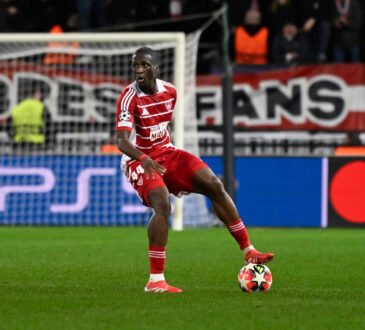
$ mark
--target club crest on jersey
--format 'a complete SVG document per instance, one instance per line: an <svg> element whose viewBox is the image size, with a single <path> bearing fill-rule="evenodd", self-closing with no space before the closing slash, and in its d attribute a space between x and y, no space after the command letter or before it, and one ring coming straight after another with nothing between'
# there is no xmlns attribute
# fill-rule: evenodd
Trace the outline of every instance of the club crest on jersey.
<svg viewBox="0 0 365 330"><path fill-rule="evenodd" d="M172 102L170 101L166 103L165 102L165 106L168 111L170 111L172 108Z"/></svg>
<svg viewBox="0 0 365 330"><path fill-rule="evenodd" d="M119 116L120 121L128 121L131 117L131 115L129 111L128 110L125 110L121 111L121 112Z"/></svg>
<svg viewBox="0 0 365 330"><path fill-rule="evenodd" d="M140 176L137 182L137 185L141 186L142 184L143 186L143 180L142 176Z"/></svg>

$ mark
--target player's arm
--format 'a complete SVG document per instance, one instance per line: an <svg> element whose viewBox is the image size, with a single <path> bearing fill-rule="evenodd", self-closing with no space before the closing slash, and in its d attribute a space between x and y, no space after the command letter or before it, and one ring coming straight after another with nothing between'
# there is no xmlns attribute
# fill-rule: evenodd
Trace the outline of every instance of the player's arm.
<svg viewBox="0 0 365 330"><path fill-rule="evenodd" d="M130 130L123 129L117 131L117 145L118 149L128 156L135 160L140 160L145 171L146 177L148 179L150 173L152 178L154 178L154 174L153 171L155 170L158 174L162 176L165 174L166 170L162 165L155 161L145 154L136 148L129 140L131 134Z"/></svg>

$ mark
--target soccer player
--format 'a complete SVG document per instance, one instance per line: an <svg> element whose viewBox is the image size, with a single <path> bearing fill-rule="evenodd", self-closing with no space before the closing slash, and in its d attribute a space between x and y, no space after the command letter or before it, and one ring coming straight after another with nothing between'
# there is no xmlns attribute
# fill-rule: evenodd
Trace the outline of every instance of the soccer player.
<svg viewBox="0 0 365 330"><path fill-rule="evenodd" d="M117 147L124 153L121 166L124 173L133 186L144 205L151 207L154 211L148 226L150 273L150 278L145 287L145 292L182 292L179 288L168 285L165 280L164 273L168 232L168 222L171 210L169 194L179 195L183 193L196 193L205 195L210 199L219 218L225 224L243 252L245 263L265 263L271 261L275 255L271 253L262 253L254 249L250 242L247 231L230 196L226 192L221 182L204 162L186 151L176 149L171 142L168 125L171 120L177 95L175 87L169 83L156 78L159 72L158 57L155 51L147 47L141 47L134 52L132 65L135 81L124 89L118 99L116 117Z"/></svg>

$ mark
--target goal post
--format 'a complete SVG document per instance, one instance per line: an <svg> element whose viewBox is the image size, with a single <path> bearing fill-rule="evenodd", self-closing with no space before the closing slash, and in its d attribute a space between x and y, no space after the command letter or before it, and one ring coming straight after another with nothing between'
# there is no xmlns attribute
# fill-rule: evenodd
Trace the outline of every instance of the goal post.
<svg viewBox="0 0 365 330"><path fill-rule="evenodd" d="M185 108L184 104L185 84L185 76L184 72L185 64L185 33L177 33L176 36L178 40L176 45L175 76L175 85L177 89L178 93L176 104L176 112L174 120L174 142L177 148L182 149L184 148L184 112ZM174 197L174 209L172 225L172 230L179 231L183 230L183 200L176 197Z"/></svg>
<svg viewBox="0 0 365 330"><path fill-rule="evenodd" d="M198 145L196 121L190 120L188 124L184 118L195 118L195 81L197 49L199 34L186 35L181 32L162 32L126 33L115 32L111 33L73 33L51 34L47 33L11 34L0 34L0 128L2 135L6 131L4 122L9 122L12 108L27 96L29 82L36 81L43 91L45 108L49 111L52 124L50 128L52 137L52 145L46 149L30 150L14 150L8 146L3 148L0 159L0 168L7 168L11 162L13 167L34 166L40 168L50 167L55 184L53 188L42 192L42 198L38 199L39 194L34 194L31 217L27 213L28 207L14 201L19 195L9 193L4 199L3 214L0 207L0 223L53 224L100 224L146 224L146 219L150 217L140 209L141 217L136 222L132 211L139 208L129 208L131 196L127 203L114 196L115 202L97 219L90 206L92 197L103 197L103 193L96 185L98 196L94 196L92 192L85 190L86 197L81 195L80 177L87 173L90 186L95 177L102 173L107 176L113 176L112 164L108 167L110 171L101 171L113 158L109 157L79 158L80 155L91 156L101 156L100 145L112 140L116 99L120 92L132 79L130 61L132 55L137 48L147 46L159 51L162 59L160 74L161 79L171 81L176 86L178 95L173 120L173 139L177 148L183 148L197 155ZM172 225L173 230L182 230L185 225L194 227L209 225L207 206L201 197L187 200L187 205L183 205L183 199L175 198ZM0 175L0 183L11 181L11 186L16 186L22 179L15 176L8 177ZM49 54L54 55L55 62L48 63L44 60ZM68 203L75 206L64 208L72 213L63 212L60 206ZM193 141L194 148L184 144L186 138ZM58 174L68 167L75 172ZM109 209L119 210L121 214L113 215ZM73 181L68 182L63 176L75 177ZM111 194L118 194L118 187L113 187ZM84 172L90 166L99 170ZM70 196L62 197L61 194L71 192ZM69 184L74 184L76 188L68 188ZM87 164L90 159L97 164ZM82 212L79 218L75 210ZM130 192L127 187L123 186L124 191ZM65 166L56 162L67 162ZM62 188L57 188L57 184L63 184ZM90 204L84 201L88 196ZM114 219L104 220L104 216ZM124 207L118 206L122 201ZM28 155L29 159L21 156ZM119 221L118 216L124 219ZM9 141L13 138L9 135Z"/></svg>

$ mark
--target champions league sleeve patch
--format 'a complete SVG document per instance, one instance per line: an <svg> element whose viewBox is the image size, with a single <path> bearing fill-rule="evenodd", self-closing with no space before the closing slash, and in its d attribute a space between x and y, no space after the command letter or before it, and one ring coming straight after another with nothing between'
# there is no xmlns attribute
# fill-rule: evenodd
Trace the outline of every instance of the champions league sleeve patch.
<svg viewBox="0 0 365 330"><path fill-rule="evenodd" d="M119 115L119 120L122 121L129 121L131 117L131 115L129 111L127 110L123 110Z"/></svg>

